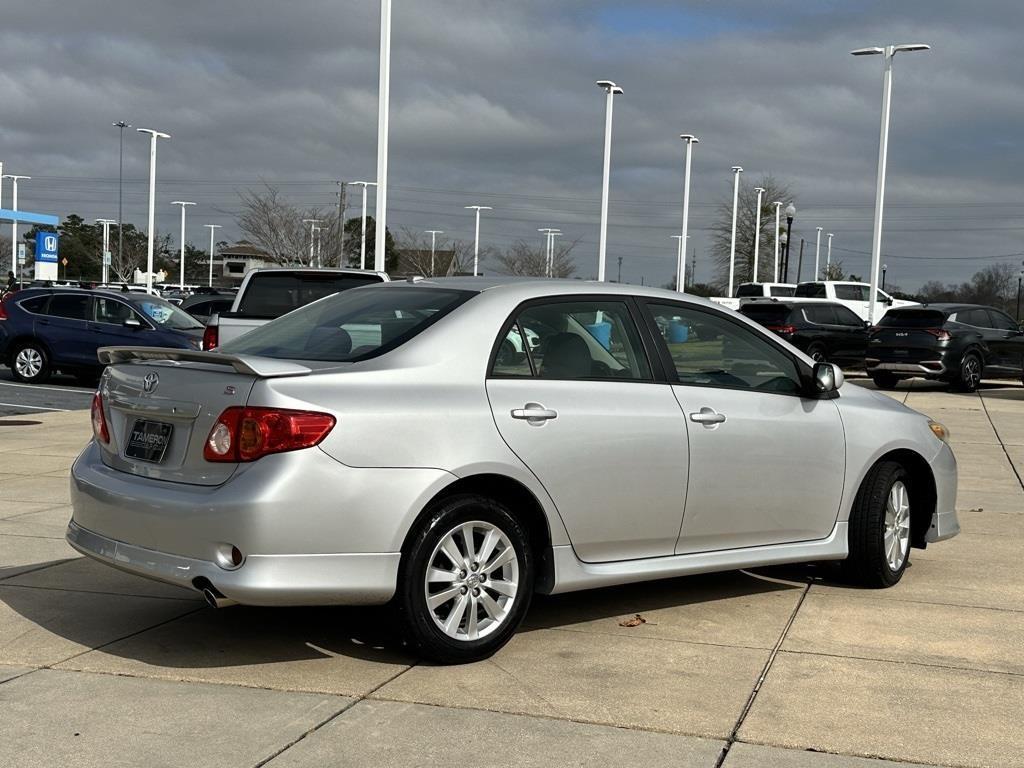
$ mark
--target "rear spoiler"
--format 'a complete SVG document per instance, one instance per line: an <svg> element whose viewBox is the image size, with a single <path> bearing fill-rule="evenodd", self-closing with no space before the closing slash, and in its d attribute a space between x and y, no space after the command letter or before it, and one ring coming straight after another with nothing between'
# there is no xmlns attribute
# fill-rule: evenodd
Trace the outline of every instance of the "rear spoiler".
<svg viewBox="0 0 1024 768"><path fill-rule="evenodd" d="M130 346L126 347L102 347L97 350L98 361L104 364L114 364L135 361L158 361L191 362L225 366L229 366L239 373L252 375L262 378L308 375L312 372L310 368L293 361L253 356L235 355L209 351L200 351L154 347Z"/></svg>

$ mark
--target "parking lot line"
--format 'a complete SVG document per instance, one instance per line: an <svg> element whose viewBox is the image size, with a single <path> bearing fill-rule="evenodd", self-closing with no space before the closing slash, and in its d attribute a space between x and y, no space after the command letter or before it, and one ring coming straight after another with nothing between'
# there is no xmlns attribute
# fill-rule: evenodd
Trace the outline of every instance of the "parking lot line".
<svg viewBox="0 0 1024 768"><path fill-rule="evenodd" d="M20 404L8 403L0 402L0 407L26 408L28 409L55 412L67 412L69 409L35 406Z"/></svg>
<svg viewBox="0 0 1024 768"><path fill-rule="evenodd" d="M94 390L90 388L66 387L52 387L40 385L23 384L8 382L0 382L0 386L14 387L35 390L46 390L65 393L79 393L85 395L91 395Z"/></svg>

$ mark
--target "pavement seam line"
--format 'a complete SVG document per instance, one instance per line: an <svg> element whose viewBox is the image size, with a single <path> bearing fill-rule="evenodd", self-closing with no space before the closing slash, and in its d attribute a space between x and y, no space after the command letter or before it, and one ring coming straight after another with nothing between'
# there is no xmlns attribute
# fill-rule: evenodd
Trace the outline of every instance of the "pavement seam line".
<svg viewBox="0 0 1024 768"><path fill-rule="evenodd" d="M10 579L51 568L77 559L73 557L58 561L40 565L37 567L22 571L6 576L0 576L0 582Z"/></svg>
<svg viewBox="0 0 1024 768"><path fill-rule="evenodd" d="M162 595L150 595L119 592L75 589L37 585L30 585L9 583L1 586L5 588L35 589L52 591L67 592L83 595L102 595L106 596L153 599L183 602L201 602L200 598L187 596L177 597ZM17 578L23 574L19 574L11 578Z"/></svg>
<svg viewBox="0 0 1024 768"><path fill-rule="evenodd" d="M416 666L415 660L411 665L393 675L362 695L354 698L344 707L282 747L266 758L255 764L254 768L262 768L288 750L345 713L386 685L390 683Z"/></svg>
<svg viewBox="0 0 1024 768"><path fill-rule="evenodd" d="M784 626L776 643L772 649L752 690L724 745L713 768L721 768L727 758L732 745L738 740L738 733L750 711L764 683L799 612L812 586L809 581L802 591L792 611L788 620Z"/></svg>
<svg viewBox="0 0 1024 768"><path fill-rule="evenodd" d="M885 757L878 755L854 755L817 748L807 748L787 747L768 742L748 741L738 740L737 743L768 748L781 751L810 753L877 762L884 761L888 763L906 764L913 766L930 766L934 768L976 768L967 764L937 763L918 760L912 760L896 757Z"/></svg>
<svg viewBox="0 0 1024 768"><path fill-rule="evenodd" d="M985 402L984 397L979 393L979 397L987 419L997 438L1011 469L1016 477L1019 485L1024 491L1024 480L1019 473L993 420Z"/></svg>
<svg viewBox="0 0 1024 768"><path fill-rule="evenodd" d="M959 666L951 664L944 664L896 659L891 659L818 651L786 650L780 652L795 655L803 655L818 656L827 658L848 659L877 663L899 664L913 666L919 666L934 669L940 669L1016 677L1024 677L1024 672L1012 672L1008 671Z"/></svg>

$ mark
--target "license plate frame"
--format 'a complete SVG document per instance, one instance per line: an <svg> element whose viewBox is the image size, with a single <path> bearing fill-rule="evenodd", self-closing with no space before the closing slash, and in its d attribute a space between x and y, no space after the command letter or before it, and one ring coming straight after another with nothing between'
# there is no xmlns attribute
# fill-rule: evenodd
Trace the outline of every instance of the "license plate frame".
<svg viewBox="0 0 1024 768"><path fill-rule="evenodd" d="M173 424L141 418L137 418L132 424L125 447L125 457L131 459L153 464L162 463L173 434Z"/></svg>

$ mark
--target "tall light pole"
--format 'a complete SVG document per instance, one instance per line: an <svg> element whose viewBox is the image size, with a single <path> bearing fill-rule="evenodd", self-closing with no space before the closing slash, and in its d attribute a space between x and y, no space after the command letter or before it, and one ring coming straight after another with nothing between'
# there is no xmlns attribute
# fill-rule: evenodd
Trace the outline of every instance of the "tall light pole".
<svg viewBox="0 0 1024 768"><path fill-rule="evenodd" d="M148 227L147 258L147 269L145 282L147 293L151 293L154 262L155 195L156 157L157 138L170 138L169 134L152 129L138 128L138 132L149 134L151 138L150 155L149 198Z"/></svg>
<svg viewBox="0 0 1024 768"><path fill-rule="evenodd" d="M784 281L788 281L789 259L792 242L792 224L796 211L794 204L790 203L785 209L787 224L785 247L784 268Z"/></svg>
<svg viewBox="0 0 1024 768"><path fill-rule="evenodd" d="M309 265L311 268L314 264L314 239L316 230L316 226L321 220L319 219L312 218L308 219L303 219L303 223L306 223L310 225L309 254Z"/></svg>
<svg viewBox="0 0 1024 768"><path fill-rule="evenodd" d="M827 251L826 272L827 275L830 270L831 260L831 252L833 233L827 233Z"/></svg>
<svg viewBox="0 0 1024 768"><path fill-rule="evenodd" d="M564 235L561 231L556 229L551 232L549 236L550 243L549 247L548 270L548 276L554 278L555 241L554 238Z"/></svg>
<svg viewBox="0 0 1024 768"><path fill-rule="evenodd" d="M886 276L887 269L887 265L883 263L881 269L882 270L881 275L881 287L883 291L885 290Z"/></svg>
<svg viewBox="0 0 1024 768"><path fill-rule="evenodd" d="M780 209L782 205L782 201L775 201L771 204L775 207L775 231L774 254L774 259L773 282L779 283L779 257L780 235Z"/></svg>
<svg viewBox="0 0 1024 768"><path fill-rule="evenodd" d="M737 215L739 182L739 177L743 170L741 166L735 166L731 168L734 175L734 188L732 212L730 251L729 280L728 281L728 297L733 297L734 293L734 283L736 240Z"/></svg>
<svg viewBox="0 0 1024 768"><path fill-rule="evenodd" d="M171 205L179 205L181 208L180 246L179 290L184 292L185 270L185 262L186 258L185 249L185 234L186 212L186 207L197 203L185 201L172 201Z"/></svg>
<svg viewBox="0 0 1024 768"><path fill-rule="evenodd" d="M212 287L215 240L215 231L217 228L221 228L221 225L213 224L205 224L204 226L210 229L209 265L208 282L208 287Z"/></svg>
<svg viewBox="0 0 1024 768"><path fill-rule="evenodd" d="M377 180L374 269L379 272L384 271L386 264L386 224L388 160L389 110L391 28L391 0L380 0L380 49L377 164Z"/></svg>
<svg viewBox="0 0 1024 768"><path fill-rule="evenodd" d="M538 228L538 232L545 233L545 276L549 277L553 277L553 260L554 256L553 243L553 237L557 235L561 236L561 231L556 228Z"/></svg>
<svg viewBox="0 0 1024 768"><path fill-rule="evenodd" d="M123 141L124 129L133 127L125 121L121 120L111 124L115 127L119 127L119 175L118 198L118 258L119 268L123 263L123 235L122 231L123 213Z"/></svg>
<svg viewBox="0 0 1024 768"><path fill-rule="evenodd" d="M430 273L431 277L435 276L435 260L436 238L437 234L443 234L443 231L439 230L426 230L427 233L431 234L431 250Z"/></svg>
<svg viewBox="0 0 1024 768"><path fill-rule="evenodd" d="M814 280L818 280L820 277L820 246L821 234L824 228L819 226L816 229L816 242L815 263Z"/></svg>
<svg viewBox="0 0 1024 768"><path fill-rule="evenodd" d="M598 281L605 281L608 213L610 167L614 96L623 93L622 89L610 80L599 80L596 84L606 91L606 109L602 185L599 245Z"/></svg>
<svg viewBox="0 0 1024 768"><path fill-rule="evenodd" d="M686 149L684 169L684 184L681 234L679 244L679 253L677 259L677 292L684 292L686 283L685 278L686 267L685 262L685 242L688 237L688 222L692 150L693 144L700 142L696 136L689 134L681 134L680 138L686 143Z"/></svg>
<svg viewBox="0 0 1024 768"><path fill-rule="evenodd" d="M755 231L754 235L753 272L752 282L756 283L759 282L758 269L759 245L761 231L760 226L761 218L761 208L762 196L766 189L759 187L755 187L757 194Z"/></svg>
<svg viewBox="0 0 1024 768"><path fill-rule="evenodd" d="M12 179L12 211L18 211L18 180L30 180L31 176L12 174L5 174L2 178ZM17 220L12 220L11 239L11 271L17 271L17 232L18 224Z"/></svg>
<svg viewBox="0 0 1024 768"><path fill-rule="evenodd" d="M475 230L474 253L474 264L473 275L478 276L479 252L480 215L480 210L493 210L490 206L471 205L463 207L468 210L470 209L475 210Z"/></svg>
<svg viewBox="0 0 1024 768"><path fill-rule="evenodd" d="M115 220L111 219L95 219L96 223L101 224L103 228L102 251L102 270L101 283L106 284L109 279L109 265L108 260L110 245L110 225L119 223Z"/></svg>
<svg viewBox="0 0 1024 768"><path fill-rule="evenodd" d="M677 240L677 252L676 256L677 264L677 270L684 263L685 257L685 238L681 235L671 235L670 237ZM676 282L676 290L681 293L685 291L685 280L680 278L680 277L677 271Z"/></svg>
<svg viewBox="0 0 1024 768"><path fill-rule="evenodd" d="M351 184L361 186L362 190L361 234L360 251L360 269L366 270L366 233L367 211L367 186L377 186L377 182L357 181L355 182L350 182ZM375 260L375 268L376 266L376 258Z"/></svg>
<svg viewBox="0 0 1024 768"><path fill-rule="evenodd" d="M872 242L872 255L870 288L872 297L876 296L881 255L881 240L884 202L885 178L886 174L892 86L892 62L896 52L907 52L929 50L930 46L923 44L900 44L858 49L851 52L854 56L869 55L884 55L883 76L883 88L878 161L876 180L876 193ZM869 310L868 323L874 324L876 302L872 301L868 304Z"/></svg>

